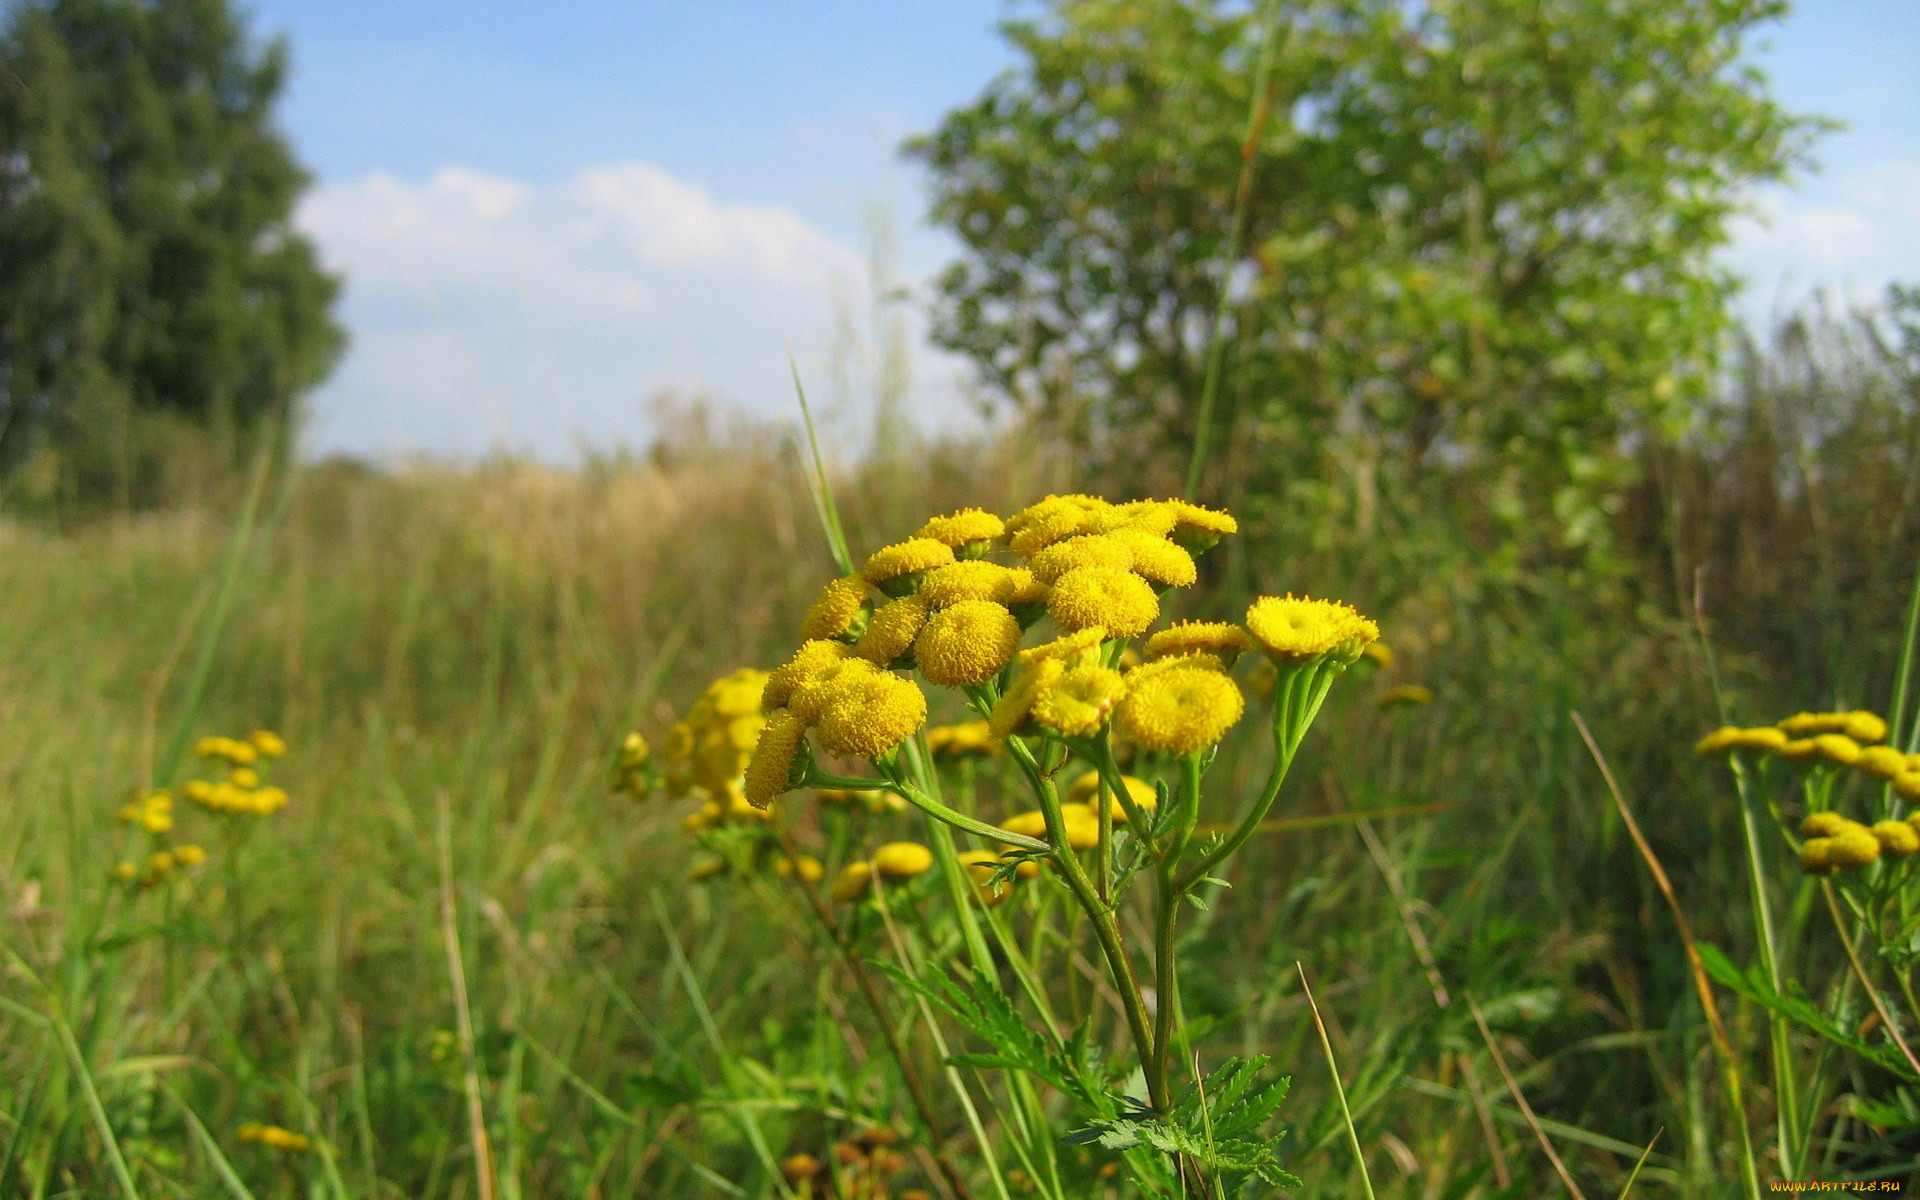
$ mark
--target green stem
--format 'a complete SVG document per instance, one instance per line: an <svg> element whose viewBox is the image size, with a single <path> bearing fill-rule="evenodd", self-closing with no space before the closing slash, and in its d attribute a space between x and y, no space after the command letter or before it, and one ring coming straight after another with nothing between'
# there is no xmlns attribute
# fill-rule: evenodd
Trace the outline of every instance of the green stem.
<svg viewBox="0 0 1920 1200"><path fill-rule="evenodd" d="M1749 899L1753 912L1760 959L1776 996L1784 994L1776 950L1777 940L1764 886L1764 872L1754 803L1749 793L1745 771L1737 757L1730 759L1740 806L1749 880ZM1788 1179L1800 1178L1801 1159L1797 1129L1799 1117L1797 1086L1789 1051L1789 1034L1785 1017L1769 1009L1768 1018L1776 1093L1776 1131L1782 1176Z"/></svg>
<svg viewBox="0 0 1920 1200"><path fill-rule="evenodd" d="M885 790L893 792L927 813L953 826L982 837L1031 851L1045 851L1052 848L1047 843L991 824L957 811L928 795L910 781L895 774L885 778L859 778L839 776L820 771L816 768L808 771L804 786L857 790ZM886 765L875 763L883 770L890 770Z"/></svg>

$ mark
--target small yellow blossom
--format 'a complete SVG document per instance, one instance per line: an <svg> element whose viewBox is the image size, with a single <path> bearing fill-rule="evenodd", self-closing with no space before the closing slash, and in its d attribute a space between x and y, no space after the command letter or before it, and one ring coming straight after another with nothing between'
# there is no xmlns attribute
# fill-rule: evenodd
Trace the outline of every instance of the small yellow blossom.
<svg viewBox="0 0 1920 1200"><path fill-rule="evenodd" d="M196 866L204 862L206 854L203 848L196 844L185 844L177 847L173 850L174 859L181 866Z"/></svg>
<svg viewBox="0 0 1920 1200"><path fill-rule="evenodd" d="M1069 846L1075 850L1083 850L1099 845L1099 821L1096 811L1088 805L1068 803L1061 806L1063 822L1065 826Z"/></svg>
<svg viewBox="0 0 1920 1200"><path fill-rule="evenodd" d="M989 729L992 737L1003 739L1028 730L1034 704L1041 689L1065 674L1067 668L1060 659L1048 657L1027 664L995 704L989 715Z"/></svg>
<svg viewBox="0 0 1920 1200"><path fill-rule="evenodd" d="M1097 662L1099 648L1109 635L1104 627L1095 626L1073 632L1018 652L1018 659L1022 666L1030 669L1045 661L1053 661L1066 668Z"/></svg>
<svg viewBox="0 0 1920 1200"><path fill-rule="evenodd" d="M952 548L930 538L915 538L880 549L869 557L860 573L870 583L885 589L938 567L953 563L956 557Z"/></svg>
<svg viewBox="0 0 1920 1200"><path fill-rule="evenodd" d="M933 683L948 686L969 686L981 684L997 676L1014 656L1022 633L1018 621L1004 606L987 600L964 600L933 613L919 633L914 643L915 660L922 674Z"/></svg>
<svg viewBox="0 0 1920 1200"><path fill-rule="evenodd" d="M1051 495L1007 518L1005 536L1011 549L1017 554L1030 557L1056 542L1079 533L1088 531L1111 506L1099 498L1079 495Z"/></svg>
<svg viewBox="0 0 1920 1200"><path fill-rule="evenodd" d="M1126 693L1126 685L1119 671L1110 668L1089 665L1073 668L1037 687L1031 712L1034 721L1067 737L1089 737L1105 725L1114 708Z"/></svg>
<svg viewBox="0 0 1920 1200"><path fill-rule="evenodd" d="M925 735L929 752L936 758L988 757L999 752L1001 744L993 737L987 721L981 720L929 728Z"/></svg>
<svg viewBox="0 0 1920 1200"><path fill-rule="evenodd" d="M872 584L862 575L856 574L830 581L807 611L803 623L803 636L811 641L837 638L848 632L872 591Z"/></svg>
<svg viewBox="0 0 1920 1200"><path fill-rule="evenodd" d="M1374 701L1377 708L1385 709L1400 706L1430 705L1435 699L1434 693L1426 687L1413 684L1400 684L1389 689Z"/></svg>
<svg viewBox="0 0 1920 1200"><path fill-rule="evenodd" d="M1142 529L1122 526L1106 536L1125 546L1132 555L1130 569L1152 584L1162 587L1187 587L1197 582L1197 568L1191 553L1180 545Z"/></svg>
<svg viewBox="0 0 1920 1200"><path fill-rule="evenodd" d="M1135 807L1149 813L1156 809L1158 797L1155 787L1143 780L1130 776L1122 775L1122 782ZM1098 772L1090 771L1083 775L1071 785L1068 795L1072 801L1091 805L1099 789L1100 779ZM1112 803L1112 822L1123 826L1128 820L1126 807L1116 797Z"/></svg>
<svg viewBox="0 0 1920 1200"><path fill-rule="evenodd" d="M821 747L831 754L870 758L882 757L911 735L924 723L927 711L926 697L913 681L881 670L871 673L849 673L825 685L824 702L816 728Z"/></svg>
<svg viewBox="0 0 1920 1200"><path fill-rule="evenodd" d="M1011 601L1020 578L1013 569L983 560L966 560L932 570L922 579L920 593L934 609L941 609L966 600L984 600L1004 604Z"/></svg>
<svg viewBox="0 0 1920 1200"><path fill-rule="evenodd" d="M1828 860L1834 867L1843 869L1867 866L1880 855L1881 844L1871 831L1854 823L1849 823L1849 827L1842 830L1830 839L1827 854Z"/></svg>
<svg viewBox="0 0 1920 1200"><path fill-rule="evenodd" d="M635 731L627 734L623 740L619 757L619 768L624 771L632 771L644 766L650 755L650 749L644 737L639 732Z"/></svg>
<svg viewBox="0 0 1920 1200"><path fill-rule="evenodd" d="M1050 545L1033 556L1030 568L1035 578L1050 585L1056 583L1066 572L1082 567L1103 567L1124 571L1132 568L1133 554L1121 540L1105 535L1078 535Z"/></svg>
<svg viewBox="0 0 1920 1200"><path fill-rule="evenodd" d="M201 739L196 743L195 752L199 757L224 759L234 766L247 766L258 760L260 752L253 743L225 737L210 737Z"/></svg>
<svg viewBox="0 0 1920 1200"><path fill-rule="evenodd" d="M257 788L260 784L260 775L251 768L241 767L233 769L229 776L229 780L236 788L249 789Z"/></svg>
<svg viewBox="0 0 1920 1200"><path fill-rule="evenodd" d="M854 647L854 653L877 666L886 667L905 654L912 646L928 619L929 605L925 598L917 594L909 594L890 601L875 611L866 630Z"/></svg>
<svg viewBox="0 0 1920 1200"><path fill-rule="evenodd" d="M122 881L131 881L138 875L138 868L132 861L122 860L111 869L110 874L114 879Z"/></svg>
<svg viewBox="0 0 1920 1200"><path fill-rule="evenodd" d="M1859 759L1861 752L1861 746L1849 736L1837 734L1822 734L1814 739L1821 756L1834 763L1844 766L1851 765Z"/></svg>
<svg viewBox="0 0 1920 1200"><path fill-rule="evenodd" d="M729 868L728 862L722 858L706 857L695 861L688 871L688 878L693 881L701 881L719 876L728 872Z"/></svg>
<svg viewBox="0 0 1920 1200"><path fill-rule="evenodd" d="M1383 669L1391 668L1395 661L1395 655L1392 649L1384 642L1376 641L1366 646L1362 653L1362 657L1372 662L1379 667Z"/></svg>
<svg viewBox="0 0 1920 1200"><path fill-rule="evenodd" d="M1875 743L1884 740L1888 731L1887 723L1883 718L1869 711L1857 710L1843 714L1842 723L1838 731L1862 744Z"/></svg>
<svg viewBox="0 0 1920 1200"><path fill-rule="evenodd" d="M1197 653L1208 653L1217 656L1225 665L1231 665L1240 654L1253 646L1252 640L1245 630L1231 623L1188 620L1177 622L1149 637L1144 647L1148 656L1154 658L1174 658Z"/></svg>
<svg viewBox="0 0 1920 1200"><path fill-rule="evenodd" d="M1141 676L1144 667L1127 674L1127 693L1119 708L1118 727L1129 740L1147 750L1176 755L1192 753L1218 743L1243 714L1245 702L1237 685L1225 673L1195 666L1178 666Z"/></svg>
<svg viewBox="0 0 1920 1200"><path fill-rule="evenodd" d="M1779 757L1783 760L1801 767L1811 767L1819 760L1820 750L1818 742L1812 737L1789 740L1778 752Z"/></svg>
<svg viewBox="0 0 1920 1200"><path fill-rule="evenodd" d="M1816 837L1804 842L1798 850L1798 861L1803 872L1812 875L1822 875L1831 874L1836 867L1831 855L1834 840L1830 837Z"/></svg>
<svg viewBox="0 0 1920 1200"><path fill-rule="evenodd" d="M912 878L925 873L932 868L934 859L931 850L922 844L910 842L895 842L882 845L873 852L871 860L874 870L883 878L896 881Z"/></svg>
<svg viewBox="0 0 1920 1200"><path fill-rule="evenodd" d="M1701 738L1694 747L1695 754L1702 758L1723 757L1731 752L1743 731L1740 727L1728 725L1719 728Z"/></svg>
<svg viewBox="0 0 1920 1200"><path fill-rule="evenodd" d="M794 858L780 857L774 863L775 873L783 877L792 877L796 875L805 882L817 884L824 876L824 867L818 858L808 855L799 855Z"/></svg>
<svg viewBox="0 0 1920 1200"><path fill-rule="evenodd" d="M836 902L851 903L865 896L871 885L873 870L871 864L865 861L856 861L847 864L836 877L829 889L829 898Z"/></svg>
<svg viewBox="0 0 1920 1200"><path fill-rule="evenodd" d="M1831 837L1846 827L1848 822L1837 813L1829 811L1810 813L1804 818L1797 828L1802 837Z"/></svg>
<svg viewBox="0 0 1920 1200"><path fill-rule="evenodd" d="M1893 781L1893 789L1898 796L1911 802L1920 802L1920 771L1909 768L1896 775Z"/></svg>
<svg viewBox="0 0 1920 1200"><path fill-rule="evenodd" d="M1873 825L1870 831L1879 844L1882 853L1891 858L1907 857L1920 849L1920 831L1907 821L1886 820Z"/></svg>
<svg viewBox="0 0 1920 1200"><path fill-rule="evenodd" d="M824 640L810 640L803 643L788 662L770 673L764 686L761 703L768 710L786 706L793 691L800 686L821 676L847 660L853 653L852 648L842 643Z"/></svg>
<svg viewBox="0 0 1920 1200"><path fill-rule="evenodd" d="M1733 744L1736 749L1777 753L1788 743L1788 736L1775 726L1740 729Z"/></svg>
<svg viewBox="0 0 1920 1200"><path fill-rule="evenodd" d="M805 723L790 713L782 713L771 719L761 732L758 744L747 766L744 780L746 798L755 808L765 809L774 798L795 786L794 774L806 729Z"/></svg>
<svg viewBox="0 0 1920 1200"><path fill-rule="evenodd" d="M1885 781L1893 781L1905 768L1906 756L1892 747L1881 745L1874 745L1861 750L1852 764L1855 769L1871 777Z"/></svg>
<svg viewBox="0 0 1920 1200"><path fill-rule="evenodd" d="M1296 598L1289 594L1283 597L1260 597L1248 610L1245 627L1278 664L1302 664L1325 655L1350 661L1380 636L1378 625L1343 602Z"/></svg>
<svg viewBox="0 0 1920 1200"><path fill-rule="evenodd" d="M1163 538L1171 534L1178 521L1177 510L1167 502L1149 499L1130 501L1094 512L1086 525L1089 532L1110 533L1124 529Z"/></svg>
<svg viewBox="0 0 1920 1200"><path fill-rule="evenodd" d="M1238 527L1237 520L1225 512L1213 510L1179 499L1166 502L1174 512L1176 523L1171 535L1174 541L1194 549L1204 550L1212 547L1223 535L1237 533Z"/></svg>
<svg viewBox="0 0 1920 1200"><path fill-rule="evenodd" d="M1043 610L1051 587L1036 578L1028 567L1009 568L1012 579L1012 589L1006 603L1016 611L1016 615L1022 615L1022 609ZM1037 620L1037 610L1033 615Z"/></svg>
<svg viewBox="0 0 1920 1200"><path fill-rule="evenodd" d="M1159 615L1159 601L1147 581L1130 572L1111 567L1083 566L1067 571L1053 585L1047 601L1047 610L1063 629L1073 632L1102 626L1110 638L1131 638L1145 631Z"/></svg>
<svg viewBox="0 0 1920 1200"><path fill-rule="evenodd" d="M248 740L260 756L274 758L283 757L287 749L286 743L277 733L267 730L257 730L250 734Z"/></svg>
<svg viewBox="0 0 1920 1200"><path fill-rule="evenodd" d="M917 539L933 540L956 550L971 543L989 542L1001 536L1005 530L1005 524L998 516L977 508L963 508L949 515L930 518L913 536Z"/></svg>

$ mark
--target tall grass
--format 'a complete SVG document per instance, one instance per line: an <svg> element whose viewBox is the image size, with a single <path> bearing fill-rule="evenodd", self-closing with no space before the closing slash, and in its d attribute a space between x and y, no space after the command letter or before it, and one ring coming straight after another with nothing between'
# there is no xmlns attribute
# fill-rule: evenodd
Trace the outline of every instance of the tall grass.
<svg viewBox="0 0 1920 1200"><path fill-rule="evenodd" d="M195 733L278 729L293 748L276 773L294 803L238 839L183 811L211 858L191 879L133 898L106 876L129 845L113 811L158 768L233 531L231 503L188 504L52 529L43 519L0 522L0 876L7 962L0 984L0 1195L785 1196L776 1161L878 1122L913 1128L912 1109L840 967L758 881L688 884L680 812L609 795L609 756L630 727L656 734L713 678L744 663L771 667L831 564L791 442L760 431L710 429L567 473L513 461L371 472L336 463L303 469L242 560ZM1653 483L1619 518L1623 566L1598 574L1490 547L1470 481L1373 479L1325 489L1310 522L1254 514L1244 558L1194 604L1221 611L1250 591L1337 593L1382 619L1396 662L1336 694L1293 769L1295 804L1247 847L1222 901L1182 925L1186 1014L1202 1055L1269 1054L1294 1075L1289 1164L1316 1196L1489 1197L1563 1193L1555 1159L1587 1194L1712 1197L1735 1191L1740 1143L1683 947L1569 715L1585 716L1700 937L1744 959L1754 946L1738 808L1686 749L1717 715L1688 627L1696 584L1737 705L1757 716L1835 701L1883 705L1919 542L1913 376L1863 342L1835 363L1790 341L1753 363L1725 410L1653 460ZM1051 486L1102 487L1020 440L893 449L915 467L831 479L849 543L870 548L906 535L891 514L1019 505ZM1835 1178L1915 1169L1913 1134L1870 1126L1841 1101L1814 1119L1815 1165ZM1772 1106L1764 1015L1721 994L1720 1013L1741 1055L1762 1179ZM249 1120L306 1133L314 1148L288 1155L236 1140ZM1225 788L1257 783L1258 755L1231 746L1214 772ZM974 1142L951 1090L933 1100L956 1153ZM898 1185L942 1188L923 1142ZM1431 706L1374 706L1400 682L1431 687ZM984 1112L986 1139L1006 1138L1017 1113Z"/></svg>

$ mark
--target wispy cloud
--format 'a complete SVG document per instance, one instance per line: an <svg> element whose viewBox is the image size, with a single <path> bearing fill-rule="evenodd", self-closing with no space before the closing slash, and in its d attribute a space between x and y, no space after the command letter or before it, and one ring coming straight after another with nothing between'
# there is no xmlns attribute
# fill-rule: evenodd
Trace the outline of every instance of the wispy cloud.
<svg viewBox="0 0 1920 1200"><path fill-rule="evenodd" d="M835 325L836 305L864 304L863 256L781 207L723 203L704 189L645 163L594 166L551 184L536 184L449 166L420 182L382 173L318 188L303 204L297 221L349 281L342 313L355 341L339 373L317 398L319 447L375 453L400 446L431 445L446 452L474 453L502 443L553 457L565 457L579 441L643 438L642 403L663 386L703 386L750 410L783 411L791 402L784 346L819 370Z"/></svg>
<svg viewBox="0 0 1920 1200"><path fill-rule="evenodd" d="M1920 282L1920 160L1886 160L1855 168L1803 191L1772 190L1756 199L1757 212L1736 222L1728 257L1732 266L1749 281L1743 308L1750 320L1762 321L1777 307L1794 305L1818 287L1859 303L1877 300L1888 282Z"/></svg>

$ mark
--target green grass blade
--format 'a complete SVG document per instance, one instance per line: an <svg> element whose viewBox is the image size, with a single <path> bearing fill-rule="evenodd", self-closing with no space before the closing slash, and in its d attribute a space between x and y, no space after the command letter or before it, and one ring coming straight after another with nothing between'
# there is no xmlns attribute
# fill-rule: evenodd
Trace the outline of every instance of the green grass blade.
<svg viewBox="0 0 1920 1200"><path fill-rule="evenodd" d="M1365 1195L1371 1200L1376 1200L1364 1154L1354 1126L1345 1090L1333 1052L1328 1034L1306 978L1303 965L1296 961L1296 966L1324 1052L1331 1081L1340 1106L1344 1125L1354 1157L1359 1169Z"/></svg>
<svg viewBox="0 0 1920 1200"><path fill-rule="evenodd" d="M184 1116L199 1142L213 1164L217 1174L230 1193L238 1200L257 1200L241 1179L215 1140L189 1104L170 1087L163 1085L164 1090Z"/></svg>
<svg viewBox="0 0 1920 1200"><path fill-rule="evenodd" d="M818 441L816 429L796 362L789 349L789 363L806 432L811 474L806 475L816 513L836 563L842 575L852 575L855 568L828 479Z"/></svg>
<svg viewBox="0 0 1920 1200"><path fill-rule="evenodd" d="M1910 588L1909 603L1897 676L1889 715L1890 737L1889 744L1904 747L1905 752L1911 754L1920 748L1920 713L1915 714L1916 718L1909 726L1906 721L1916 656L1920 651L1920 567L1916 567L1916 576Z"/></svg>
<svg viewBox="0 0 1920 1200"><path fill-rule="evenodd" d="M1633 1186L1642 1168L1647 1161L1664 1130L1657 1131L1640 1155L1618 1195L1617 1200L1627 1200Z"/></svg>

